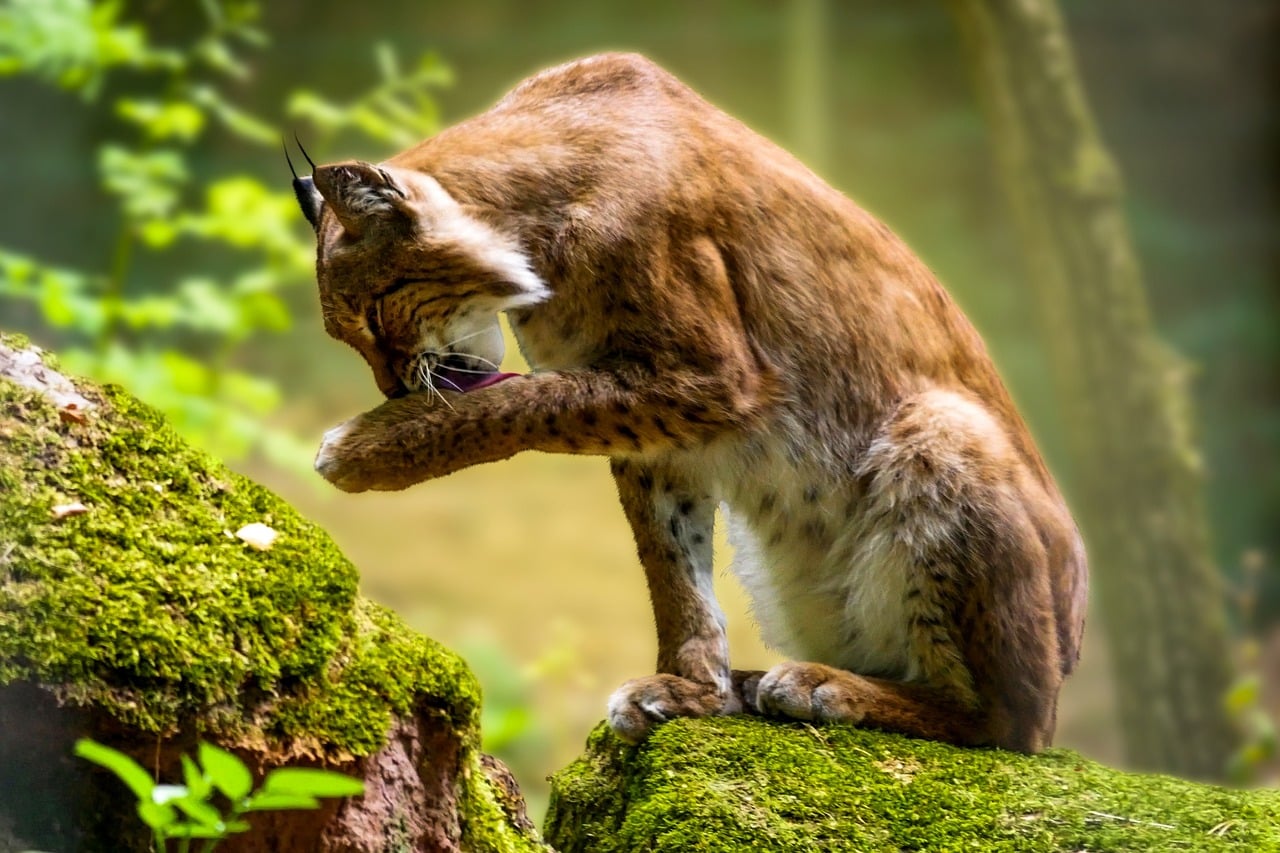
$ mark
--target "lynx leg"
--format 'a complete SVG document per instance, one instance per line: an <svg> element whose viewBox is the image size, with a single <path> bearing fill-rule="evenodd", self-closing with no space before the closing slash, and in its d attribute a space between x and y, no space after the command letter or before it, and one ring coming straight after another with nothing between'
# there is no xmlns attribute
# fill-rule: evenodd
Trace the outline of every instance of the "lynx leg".
<svg viewBox="0 0 1280 853"><path fill-rule="evenodd" d="M613 471L624 510L632 526L651 595L658 635L658 674L625 682L609 699L609 724L621 737L634 743L644 738L655 725L677 716L703 716L730 712L741 709L731 685L723 617L712 590L712 534L714 505L708 496L669 467L649 462L614 460Z"/></svg>
<svg viewBox="0 0 1280 853"><path fill-rule="evenodd" d="M757 704L762 712L816 721L841 721L968 745L993 745L1032 753L1044 747L1052 736L1057 691L1074 652L1060 649L1060 636L1078 636L1078 624L1065 631L1058 624L1064 611L1054 599L1055 577L1080 569L1063 555L1078 553L1074 524L1038 469L1007 439L1007 432L984 407L960 394L932 390L905 401L875 437L860 467L871 523L863 557L880 561L905 576L903 599L896 604L907 627L901 674L894 680L860 675L821 663L785 663L771 670L758 684Z"/></svg>

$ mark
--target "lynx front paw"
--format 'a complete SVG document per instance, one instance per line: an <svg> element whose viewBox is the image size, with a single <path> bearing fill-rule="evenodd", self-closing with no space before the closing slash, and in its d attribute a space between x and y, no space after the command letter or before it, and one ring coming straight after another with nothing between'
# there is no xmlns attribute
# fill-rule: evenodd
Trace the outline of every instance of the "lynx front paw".
<svg viewBox="0 0 1280 853"><path fill-rule="evenodd" d="M324 435L314 463L315 470L336 487L346 492L359 492L367 490L373 486L366 474L368 469L351 451L351 435L354 430L356 419L352 419L327 431Z"/></svg>
<svg viewBox="0 0 1280 853"><path fill-rule="evenodd" d="M674 675L660 674L629 680L615 691L608 702L608 720L612 729L620 738L631 743L639 743L658 725L674 717L699 717L727 713L733 709L727 707L727 698L715 685L700 683Z"/></svg>
<svg viewBox="0 0 1280 853"><path fill-rule="evenodd" d="M816 663L788 662L773 667L759 681L756 692L756 704L762 714L816 722L860 722L866 714L865 703L855 675L840 669Z"/></svg>

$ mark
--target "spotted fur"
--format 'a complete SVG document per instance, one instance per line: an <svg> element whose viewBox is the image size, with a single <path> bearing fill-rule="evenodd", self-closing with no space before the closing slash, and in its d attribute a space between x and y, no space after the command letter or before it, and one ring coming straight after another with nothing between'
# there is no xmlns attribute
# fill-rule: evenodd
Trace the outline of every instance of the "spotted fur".
<svg viewBox="0 0 1280 853"><path fill-rule="evenodd" d="M527 80L492 109L378 165L347 163L317 168L318 277L328 330L363 354L390 401L326 434L316 468L345 490L396 489L529 449L608 456L646 574L658 627L658 674L626 682L609 701L609 721L632 741L671 716L752 711L816 721L845 721L954 742L1035 751L1051 740L1058 689L1078 656L1085 597L1085 561L1077 530L977 335L925 266L883 225L830 188L786 153L703 101L679 81L639 56L605 55L552 69ZM765 673L732 671L711 580L712 525L717 504L727 511L737 564L767 639L797 660ZM450 352L498 361L492 329L505 310L534 372L468 394L416 395L411 365Z"/></svg>

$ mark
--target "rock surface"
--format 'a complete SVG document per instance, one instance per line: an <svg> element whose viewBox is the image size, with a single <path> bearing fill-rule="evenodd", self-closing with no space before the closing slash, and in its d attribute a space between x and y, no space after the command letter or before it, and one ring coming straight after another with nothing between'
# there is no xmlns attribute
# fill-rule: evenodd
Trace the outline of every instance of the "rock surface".
<svg viewBox="0 0 1280 853"><path fill-rule="evenodd" d="M1032 757L994 750L965 749L842 726L818 727L743 717L667 722L639 747L626 746L602 727L592 734L584 757L554 776L545 836L562 853L762 851L977 851L1092 851L1231 851L1265 853L1280 851L1280 790L1233 791L1170 778L1129 774L1100 766L1062 749Z"/></svg>
<svg viewBox="0 0 1280 853"><path fill-rule="evenodd" d="M184 444L155 412L118 390L60 376L50 358L15 338L0 338L0 760L0 848L18 842L45 850L146 850L150 842L122 783L70 756L73 740L84 735L126 751L166 781L181 780L179 756L204 738L234 750L259 776L276 765L323 766L363 778L367 794L310 812L265 812L255 817L253 831L219 847L229 851L543 851L505 771L479 752L479 689L472 675L453 653L405 628L393 614L357 596L357 573L326 535L270 493ZM272 537L235 535L251 523L271 528Z"/></svg>

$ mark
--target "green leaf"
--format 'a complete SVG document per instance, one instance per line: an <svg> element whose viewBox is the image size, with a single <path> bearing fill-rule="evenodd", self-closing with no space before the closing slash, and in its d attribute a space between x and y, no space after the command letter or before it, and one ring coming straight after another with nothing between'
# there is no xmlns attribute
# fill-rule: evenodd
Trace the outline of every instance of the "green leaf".
<svg viewBox="0 0 1280 853"><path fill-rule="evenodd" d="M286 106L286 114L291 118L307 119L322 129L331 130L343 127L345 123L345 112L343 108L326 99L317 93L307 90L298 90L291 94Z"/></svg>
<svg viewBox="0 0 1280 853"><path fill-rule="evenodd" d="M197 57L209 67L230 77L237 79L245 79L249 73L248 67L236 57L225 43L215 38L207 38L200 41L192 50L193 55Z"/></svg>
<svg viewBox="0 0 1280 853"><path fill-rule="evenodd" d="M252 293L241 296L240 301L241 322L246 332L261 329L276 332L287 331L291 325L291 317L287 306L284 301L274 294L268 293Z"/></svg>
<svg viewBox="0 0 1280 853"><path fill-rule="evenodd" d="M144 768L126 754L86 738L75 741L74 754L111 771L127 785L141 804L152 804L152 792L156 786L150 775Z"/></svg>
<svg viewBox="0 0 1280 853"><path fill-rule="evenodd" d="M223 384L221 389L227 399L232 400L253 414L264 415L275 409L280 404L281 394L275 383L269 380L236 371L227 371L222 374L221 379Z"/></svg>
<svg viewBox="0 0 1280 853"><path fill-rule="evenodd" d="M172 138L189 143L198 136L205 124L205 115L197 106L184 101L163 101L123 98L116 102L115 111L120 117L141 127L150 139L159 141Z"/></svg>
<svg viewBox="0 0 1280 853"><path fill-rule="evenodd" d="M166 834L173 838L189 838L220 839L225 837L226 829L222 825L214 826L197 823L176 823L166 828Z"/></svg>
<svg viewBox="0 0 1280 853"><path fill-rule="evenodd" d="M175 299L165 296L145 296L126 302L120 306L120 318L132 329L153 328L163 329L173 326L181 315L183 306Z"/></svg>
<svg viewBox="0 0 1280 853"><path fill-rule="evenodd" d="M1246 709L1254 706L1259 702L1261 689L1260 680L1255 676L1249 676L1239 680L1229 691L1225 698L1226 707L1232 714L1240 714Z"/></svg>
<svg viewBox="0 0 1280 853"><path fill-rule="evenodd" d="M234 105L223 97L217 90L209 86L200 86L192 89L191 94L193 101L207 110L230 131L241 138L261 144L278 145L280 134L276 128Z"/></svg>
<svg viewBox="0 0 1280 853"><path fill-rule="evenodd" d="M223 817L219 810L208 803L202 802L193 797L189 796L172 802L175 806L202 826L214 828L220 831L223 825Z"/></svg>
<svg viewBox="0 0 1280 853"><path fill-rule="evenodd" d="M102 327L106 316L103 301L89 292L87 279L74 272L53 268L45 268L40 271L38 289L35 295L44 318L50 325L60 328L72 328L93 335Z"/></svg>
<svg viewBox="0 0 1280 853"><path fill-rule="evenodd" d="M177 294L181 308L180 316L182 325L194 329L219 334L225 334L235 329L239 321L239 314L234 303L223 288L215 280L199 277L185 279L178 285Z"/></svg>
<svg viewBox="0 0 1280 853"><path fill-rule="evenodd" d="M181 760L185 784L190 792L192 798L202 801L206 800L212 791L212 783L208 776L203 773L193 759L183 753Z"/></svg>
<svg viewBox="0 0 1280 853"><path fill-rule="evenodd" d="M126 214L133 219L142 220L167 217L178 202L178 187L188 179L186 163L180 152L170 149L160 149L144 152L132 151L120 145L104 144L99 151L99 169L105 189L120 197Z"/></svg>
<svg viewBox="0 0 1280 853"><path fill-rule="evenodd" d="M250 771L236 756L229 752L206 742L200 742L198 750L199 762L215 786L233 802L238 802L247 796L252 788L252 777Z"/></svg>
<svg viewBox="0 0 1280 853"><path fill-rule="evenodd" d="M312 809L318 808L320 804L318 800L311 796L299 794L259 792L250 798L242 810L247 812L269 810Z"/></svg>
<svg viewBox="0 0 1280 853"><path fill-rule="evenodd" d="M363 794L364 786L362 781L346 775L328 770L304 768L282 768L271 771L266 777L261 788L263 793L274 794L298 794L316 797L345 797Z"/></svg>
<svg viewBox="0 0 1280 853"><path fill-rule="evenodd" d="M154 830L165 830L178 820L177 811L170 805L146 801L138 803L137 813L147 826Z"/></svg>
<svg viewBox="0 0 1280 853"><path fill-rule="evenodd" d="M394 82L401 77L398 60L393 45L388 42L380 42L374 46L375 60L382 78L388 82Z"/></svg>

